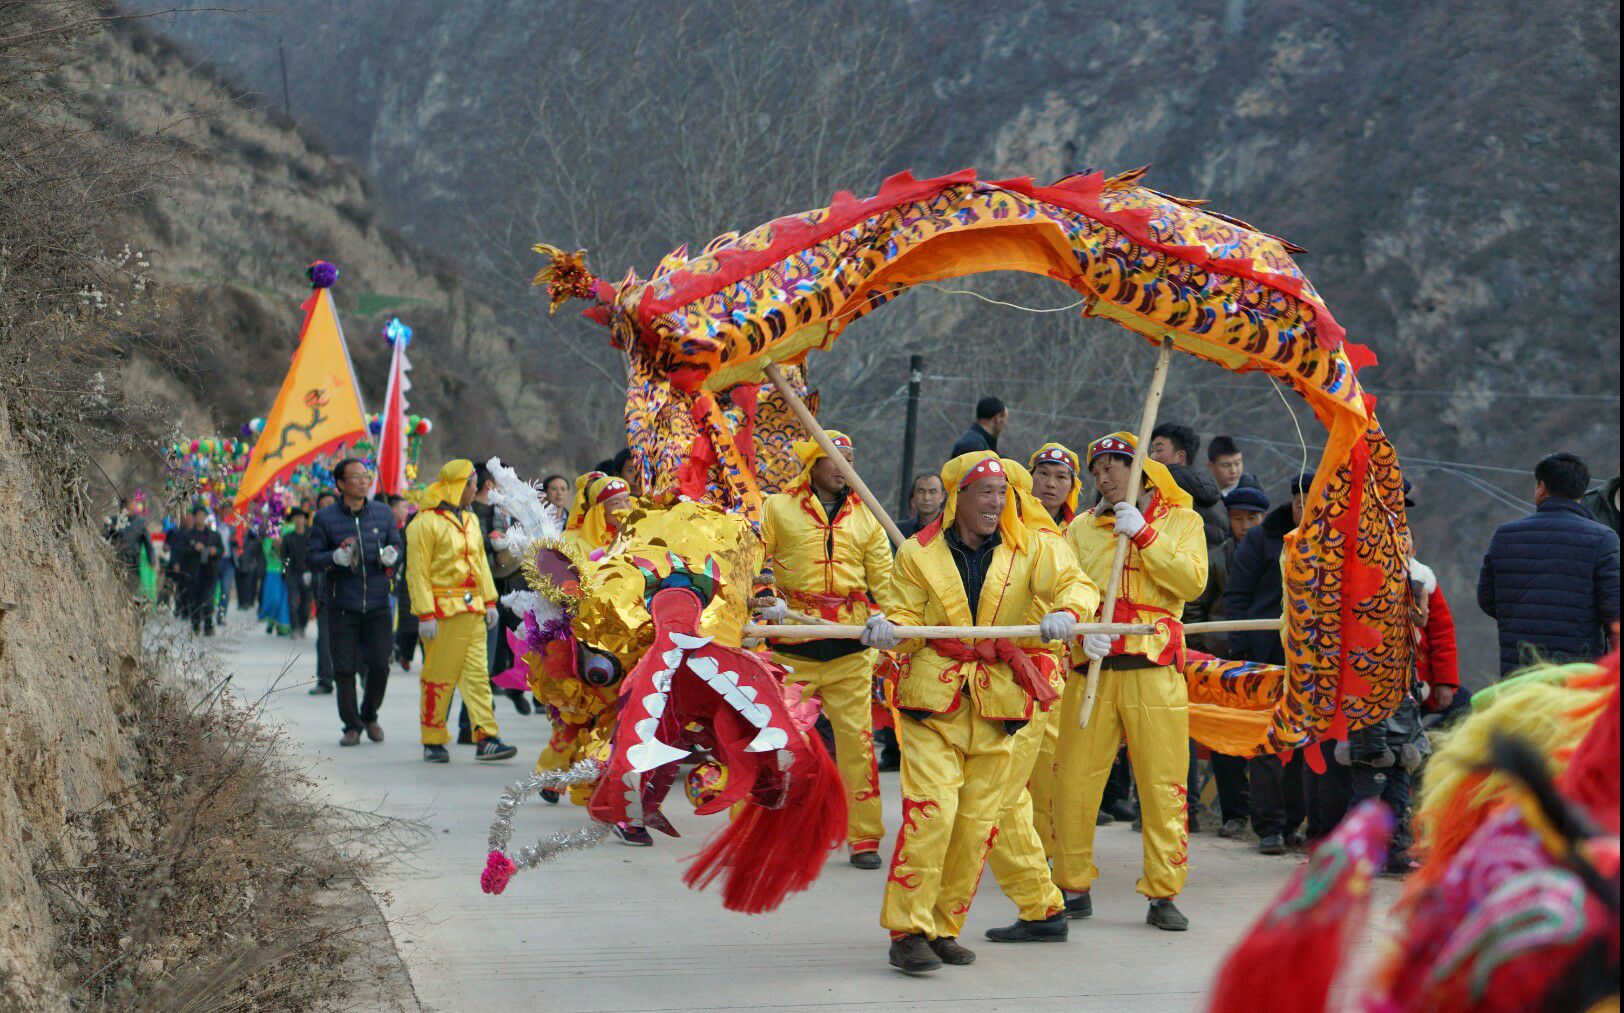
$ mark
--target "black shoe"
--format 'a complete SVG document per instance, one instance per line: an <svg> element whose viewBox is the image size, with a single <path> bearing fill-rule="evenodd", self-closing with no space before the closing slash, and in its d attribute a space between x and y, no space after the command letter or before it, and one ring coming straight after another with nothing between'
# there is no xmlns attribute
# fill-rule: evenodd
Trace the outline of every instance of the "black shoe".
<svg viewBox="0 0 1624 1013"><path fill-rule="evenodd" d="M1288 849L1298 849L1303 847L1306 843L1306 837L1300 831L1293 831L1285 835L1284 840L1285 844Z"/></svg>
<svg viewBox="0 0 1624 1013"><path fill-rule="evenodd" d="M887 754L881 754L877 761L877 772L895 772L900 771L900 756Z"/></svg>
<svg viewBox="0 0 1624 1013"><path fill-rule="evenodd" d="M474 741L471 729L459 729L456 741L458 745L474 745Z"/></svg>
<svg viewBox="0 0 1624 1013"><path fill-rule="evenodd" d="M849 860L850 864L855 868L867 870L876 870L881 868L881 860L879 854L875 851L863 851L852 853Z"/></svg>
<svg viewBox="0 0 1624 1013"><path fill-rule="evenodd" d="M350 747L358 745L360 741L360 731L356 729L346 729L343 733L339 744L344 747Z"/></svg>
<svg viewBox="0 0 1624 1013"><path fill-rule="evenodd" d="M330 682L323 682L319 681L308 691L308 695L328 695L334 693L334 684Z"/></svg>
<svg viewBox="0 0 1624 1013"><path fill-rule="evenodd" d="M1244 835L1246 828L1246 821L1239 819L1231 819L1225 821L1217 834L1223 838L1238 838Z"/></svg>
<svg viewBox="0 0 1624 1013"><path fill-rule="evenodd" d="M1069 919L1081 919L1091 917L1092 913L1091 894L1086 892L1079 896L1066 899L1064 903L1064 914Z"/></svg>
<svg viewBox="0 0 1624 1013"><path fill-rule="evenodd" d="M1131 802L1124 800L1111 804L1108 809L1117 820L1126 822L1138 819L1138 813Z"/></svg>
<svg viewBox="0 0 1624 1013"><path fill-rule="evenodd" d="M528 716L532 714L532 708L523 691L511 689L504 691L513 704L517 713L522 716Z"/></svg>
<svg viewBox="0 0 1624 1013"><path fill-rule="evenodd" d="M442 745L424 745L423 750L423 758L425 762L434 763L449 763L451 758L449 751Z"/></svg>
<svg viewBox="0 0 1624 1013"><path fill-rule="evenodd" d="M516 755L517 747L503 743L499 738L493 737L482 740L476 745L475 759L479 761L496 761L509 759Z"/></svg>
<svg viewBox="0 0 1624 1013"><path fill-rule="evenodd" d="M642 847L650 847L653 843L652 836L646 828L622 822L614 824L612 831L621 842L629 846Z"/></svg>
<svg viewBox="0 0 1624 1013"><path fill-rule="evenodd" d="M539 794L543 801L551 805L557 805L560 799L560 793L551 789L540 789Z"/></svg>
<svg viewBox="0 0 1624 1013"><path fill-rule="evenodd" d="M1285 854L1287 849L1283 836L1279 834L1270 834L1262 837L1259 843L1259 852L1264 855L1276 856Z"/></svg>
<svg viewBox="0 0 1624 1013"><path fill-rule="evenodd" d="M1151 901L1147 912L1146 923L1164 931L1182 932L1187 930L1189 925L1188 919L1175 907L1171 898L1164 898Z"/></svg>
<svg viewBox="0 0 1624 1013"><path fill-rule="evenodd" d="M943 962L950 965L963 966L975 963L975 953L957 942L955 937L940 937L926 942L929 947Z"/></svg>
<svg viewBox="0 0 1624 1013"><path fill-rule="evenodd" d="M1097 813L1096 820L1096 826L1107 826L1112 824L1116 821L1114 816L1108 811L1104 809L1100 809Z"/></svg>
<svg viewBox="0 0 1624 1013"><path fill-rule="evenodd" d="M1142 817L1136 816L1132 819L1131 828L1134 832L1143 832L1143 826Z"/></svg>
<svg viewBox="0 0 1624 1013"><path fill-rule="evenodd" d="M943 962L922 935L912 934L895 940L891 943L889 951L889 963L905 973L913 975L926 973L940 968Z"/></svg>
<svg viewBox="0 0 1624 1013"><path fill-rule="evenodd" d="M985 936L990 940L998 942L1042 942L1046 941L1063 942L1068 938L1069 928L1066 911L1062 911L1046 919L1038 920L1028 920L1020 919L1010 926L986 930Z"/></svg>

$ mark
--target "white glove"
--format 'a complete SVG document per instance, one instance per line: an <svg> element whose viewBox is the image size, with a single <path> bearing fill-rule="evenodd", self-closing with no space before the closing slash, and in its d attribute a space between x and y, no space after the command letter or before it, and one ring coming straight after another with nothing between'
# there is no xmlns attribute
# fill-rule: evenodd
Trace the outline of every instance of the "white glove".
<svg viewBox="0 0 1624 1013"><path fill-rule="evenodd" d="M350 566L353 560L353 548L352 543L346 543L334 551L332 559L335 564L344 567Z"/></svg>
<svg viewBox="0 0 1624 1013"><path fill-rule="evenodd" d="M1146 522L1141 512L1135 504L1126 501L1114 505L1115 518L1114 533L1119 536L1136 537L1146 526Z"/></svg>
<svg viewBox="0 0 1624 1013"><path fill-rule="evenodd" d="M434 640L438 631L438 624L437 619L425 619L419 621L418 628L418 635L421 640L426 642Z"/></svg>
<svg viewBox="0 0 1624 1013"><path fill-rule="evenodd" d="M774 625L783 623L787 617L788 611L788 604L786 600L779 598L774 598L771 604L760 609L757 617L765 624Z"/></svg>
<svg viewBox="0 0 1624 1013"><path fill-rule="evenodd" d="M488 607L485 612L485 624L488 630L493 629L497 626L499 619L499 613L497 609L493 607Z"/></svg>
<svg viewBox="0 0 1624 1013"><path fill-rule="evenodd" d="M1083 641L1083 653L1092 660L1102 660L1109 655L1113 638L1108 635L1100 633L1091 633L1084 636Z"/></svg>
<svg viewBox="0 0 1624 1013"><path fill-rule="evenodd" d="M869 618L859 639L864 646L883 650L894 649L901 641L897 634L895 625L886 619L883 614L874 614Z"/></svg>
<svg viewBox="0 0 1624 1013"><path fill-rule="evenodd" d="M399 557L399 552L393 545L385 545L380 551L380 560L384 566L393 566Z"/></svg>
<svg viewBox="0 0 1624 1013"><path fill-rule="evenodd" d="M1064 611L1056 611L1045 616L1039 621L1040 638L1045 641L1071 641L1075 635L1077 622L1071 613Z"/></svg>
<svg viewBox="0 0 1624 1013"><path fill-rule="evenodd" d="M303 585L308 586L312 583L312 575L308 570L301 575L301 581Z"/></svg>

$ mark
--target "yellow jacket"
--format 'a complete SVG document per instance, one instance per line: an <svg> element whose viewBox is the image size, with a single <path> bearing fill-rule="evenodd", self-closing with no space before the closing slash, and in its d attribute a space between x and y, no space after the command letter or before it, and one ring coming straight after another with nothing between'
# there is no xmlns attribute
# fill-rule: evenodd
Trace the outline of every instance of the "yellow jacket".
<svg viewBox="0 0 1624 1013"><path fill-rule="evenodd" d="M855 493L849 494L831 521L809 483L804 481L789 490L766 498L762 514L761 533L768 565L772 568L777 588L792 608L840 623L864 624L871 613L865 596L878 596L891 580L892 560L888 538L883 528Z"/></svg>
<svg viewBox="0 0 1624 1013"><path fill-rule="evenodd" d="M407 583L412 611L421 619L444 618L468 612L482 614L497 602L497 594L485 555L482 532L478 519L471 510L458 510L443 504L433 509L420 511L407 527Z"/></svg>
<svg viewBox="0 0 1624 1013"><path fill-rule="evenodd" d="M1032 528L1025 550L1017 551L1003 541L993 551L975 617L970 614L968 597L943 531L927 529L928 540L912 537L898 552L891 580L881 602L888 619L900 625L1030 625L1052 611L1069 610L1082 620L1090 619L1099 607L1099 592L1059 536ZM1007 661L958 661L948 658L923 641L913 641L900 648L913 654L897 686L895 705L900 709L945 713L956 708L965 684L978 714L992 720L1027 720L1033 715L1033 699L1017 682ZM1042 651L1045 646L1035 639L1019 641L1020 646ZM1057 672L1050 683L1058 685Z"/></svg>
<svg viewBox="0 0 1624 1013"><path fill-rule="evenodd" d="M1162 664L1182 664L1183 647L1182 625L1179 621L1185 602L1200 596L1207 578L1207 549L1201 516L1191 509L1170 503L1157 491L1144 515L1148 528L1128 547L1114 622L1154 622L1159 629L1151 635L1118 638L1112 653L1140 655ZM1083 570L1103 588L1108 582L1115 548L1114 515L1107 507L1098 513L1086 512L1078 515L1067 529L1066 536ZM1072 653L1075 666L1088 664L1079 647Z"/></svg>

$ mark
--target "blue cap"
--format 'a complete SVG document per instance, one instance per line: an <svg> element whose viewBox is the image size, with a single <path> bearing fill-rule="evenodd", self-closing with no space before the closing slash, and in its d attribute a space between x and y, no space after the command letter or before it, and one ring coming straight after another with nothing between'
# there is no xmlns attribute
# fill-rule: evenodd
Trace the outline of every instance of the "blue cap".
<svg viewBox="0 0 1624 1013"><path fill-rule="evenodd" d="M1291 490L1293 495L1307 492L1310 488L1314 479L1314 473L1305 471L1293 480L1291 486Z"/></svg>
<svg viewBox="0 0 1624 1013"><path fill-rule="evenodd" d="M1265 513L1269 510L1270 504L1267 496L1262 490L1248 486L1239 486L1222 498L1226 508L1233 510L1244 510Z"/></svg>

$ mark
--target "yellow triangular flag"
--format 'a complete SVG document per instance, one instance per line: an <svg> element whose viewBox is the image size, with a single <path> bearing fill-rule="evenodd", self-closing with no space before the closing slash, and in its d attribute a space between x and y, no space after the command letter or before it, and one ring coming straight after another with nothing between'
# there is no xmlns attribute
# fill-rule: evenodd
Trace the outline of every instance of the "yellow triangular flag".
<svg viewBox="0 0 1624 1013"><path fill-rule="evenodd" d="M317 288L303 306L306 314L292 364L251 454L241 479L234 504L239 510L280 477L284 477L298 466L366 432L365 414L356 378L328 287Z"/></svg>

